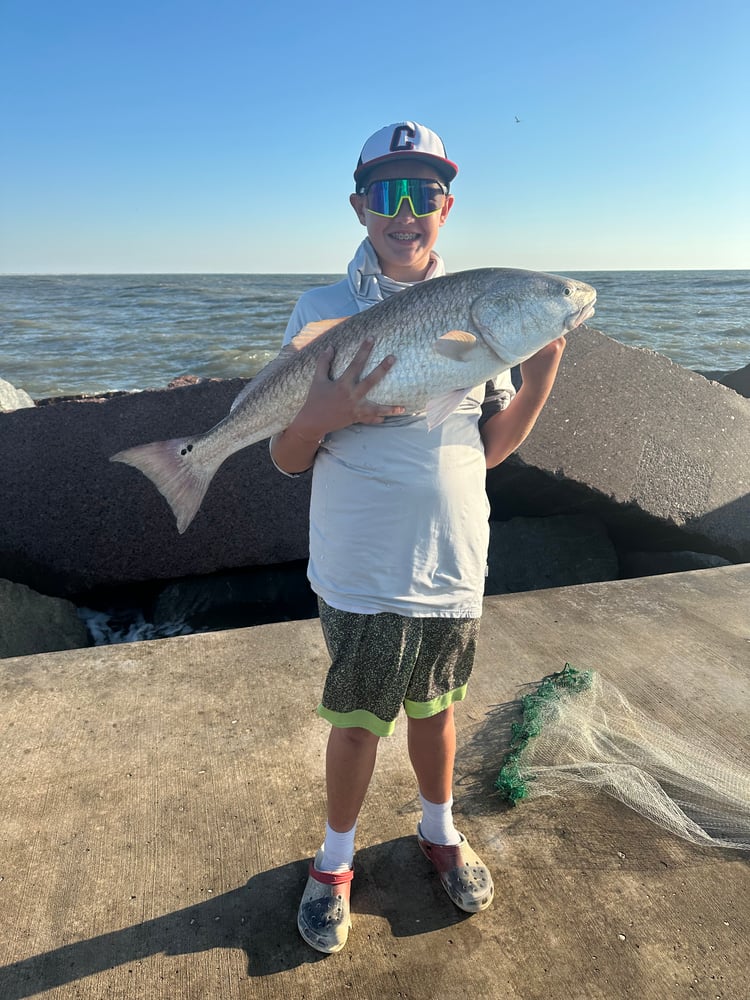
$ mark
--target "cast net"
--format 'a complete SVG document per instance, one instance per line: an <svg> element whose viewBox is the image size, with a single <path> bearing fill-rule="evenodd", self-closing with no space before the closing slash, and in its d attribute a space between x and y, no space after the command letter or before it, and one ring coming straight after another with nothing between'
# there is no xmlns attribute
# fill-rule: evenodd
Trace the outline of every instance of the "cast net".
<svg viewBox="0 0 750 1000"><path fill-rule="evenodd" d="M750 850L750 771L718 752L708 739L682 737L630 704L618 689L594 671L579 671L566 664L563 671L546 677L535 692L522 698L523 718L512 726L512 747L503 762L496 784L501 796L514 804L529 797L562 794L581 787L608 793L661 827L696 844Z"/></svg>

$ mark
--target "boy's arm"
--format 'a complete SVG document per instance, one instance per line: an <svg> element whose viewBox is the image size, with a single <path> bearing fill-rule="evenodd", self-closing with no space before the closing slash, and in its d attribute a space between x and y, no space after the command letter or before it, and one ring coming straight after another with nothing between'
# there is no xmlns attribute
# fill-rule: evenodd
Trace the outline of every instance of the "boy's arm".
<svg viewBox="0 0 750 1000"><path fill-rule="evenodd" d="M365 399L368 392L379 383L395 362L395 356L389 355L365 378L359 380L372 350L373 341L368 338L363 343L347 368L337 380L330 379L330 369L334 354L331 347L321 354L305 404L286 429L272 438L270 447L272 459L279 470L291 474L297 474L310 468L325 435L355 423L371 424L382 422L385 416L403 413L403 407L384 406L371 403Z"/></svg>
<svg viewBox="0 0 750 1000"><path fill-rule="evenodd" d="M492 468L499 464L517 449L531 431L552 389L565 346L565 338L561 336L521 364L522 386L508 406L488 419L481 428L481 435L485 450L487 468Z"/></svg>

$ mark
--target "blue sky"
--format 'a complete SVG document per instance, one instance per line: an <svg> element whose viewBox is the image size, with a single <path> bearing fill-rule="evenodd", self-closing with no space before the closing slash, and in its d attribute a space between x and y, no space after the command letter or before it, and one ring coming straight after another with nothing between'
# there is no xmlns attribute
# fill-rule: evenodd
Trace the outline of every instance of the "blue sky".
<svg viewBox="0 0 750 1000"><path fill-rule="evenodd" d="M453 188L457 203L438 243L450 270L479 266L516 266L551 270L750 268L750 15L747 0L619 2L443 2L425 4L261 3L256 0L133 0L115 4L77 0L0 0L0 273L163 272L342 272L363 232L348 204L352 171L363 140L380 126L409 117L437 129L461 169Z"/></svg>

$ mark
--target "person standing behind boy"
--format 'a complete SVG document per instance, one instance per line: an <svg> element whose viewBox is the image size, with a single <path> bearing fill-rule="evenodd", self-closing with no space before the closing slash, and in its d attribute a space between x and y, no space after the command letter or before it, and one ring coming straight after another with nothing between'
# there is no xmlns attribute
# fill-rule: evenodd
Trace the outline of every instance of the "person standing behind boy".
<svg viewBox="0 0 750 1000"><path fill-rule="evenodd" d="M452 791L456 736L452 705L464 698L473 663L481 614L489 534L485 471L503 461L529 434L553 385L565 342L562 337L522 364L523 385L516 395L507 371L494 383L474 388L451 416L430 432L423 415L404 415L403 408L370 404L365 396L399 360L389 355L363 378L373 342L367 340L338 379L330 379L331 349L321 358L305 404L289 426L270 441L271 457L280 472L296 476L313 467L308 578L318 596L321 624L332 661L317 712L331 724L326 757L327 822L324 842L312 863L298 914L298 930L310 946L327 954L344 948L350 927L350 893L357 819L373 772L379 739L391 733L402 704L407 718L408 747L423 810L417 829L418 846L434 865L451 900L470 914L490 906L495 888L489 871L452 823ZM365 142L354 175L356 190L349 200L366 232L343 281L303 293L292 313L283 342L288 343L308 322L347 316L367 308L415 283L445 274L443 262L433 248L455 202L449 186L458 172L437 133L408 120L381 128Z"/></svg>

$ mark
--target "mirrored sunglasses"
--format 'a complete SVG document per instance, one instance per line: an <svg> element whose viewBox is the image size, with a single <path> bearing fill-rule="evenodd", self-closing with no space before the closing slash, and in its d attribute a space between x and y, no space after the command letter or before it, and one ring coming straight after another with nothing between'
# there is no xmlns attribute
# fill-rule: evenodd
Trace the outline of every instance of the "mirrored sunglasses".
<svg viewBox="0 0 750 1000"><path fill-rule="evenodd" d="M385 217L392 218L398 214L403 201L408 201L413 216L420 218L434 213L440 210L448 193L447 188L435 180L419 179L387 179L375 181L367 185L363 192L366 198L366 208L374 214Z"/></svg>

